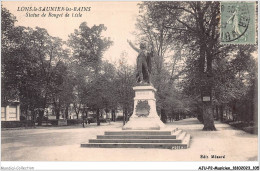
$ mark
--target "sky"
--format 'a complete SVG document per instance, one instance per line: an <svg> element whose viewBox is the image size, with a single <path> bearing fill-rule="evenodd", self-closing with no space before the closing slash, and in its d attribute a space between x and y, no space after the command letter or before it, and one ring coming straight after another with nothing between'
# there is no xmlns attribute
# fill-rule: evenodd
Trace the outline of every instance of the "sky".
<svg viewBox="0 0 260 171"><path fill-rule="evenodd" d="M139 10L138 7L138 2L88 2L84 1L78 2L38 2L10 1L8 2L2 2L3 7L7 8L14 16L15 14L17 20L16 25L30 27L35 28L36 26L47 29L48 33L52 36L59 37L64 40L68 40L68 35L74 32L75 28L76 30L82 22L87 22L88 26L103 24L108 28L103 35L107 37L110 37L114 44L105 52L103 59L108 60L111 62L117 62L119 59L122 52L128 53L127 63L134 66L136 60L137 54L127 43L127 38L135 43L135 36L132 34L135 30L135 25ZM70 8L74 9L74 7L83 11L42 11L37 10L27 11L31 9L30 8L34 9L35 8L39 9L40 6L42 10L45 7L64 7L65 9ZM81 13L82 17L75 17L77 13ZM69 13L70 17L65 17L65 13ZM46 15L45 17L41 17L44 12ZM56 14L57 18L53 15ZM90 12L88 10L90 6Z"/></svg>

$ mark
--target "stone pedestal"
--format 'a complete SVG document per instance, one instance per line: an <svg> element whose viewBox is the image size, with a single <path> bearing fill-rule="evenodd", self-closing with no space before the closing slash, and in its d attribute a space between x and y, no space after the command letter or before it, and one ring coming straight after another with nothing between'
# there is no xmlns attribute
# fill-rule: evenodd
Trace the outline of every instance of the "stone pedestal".
<svg viewBox="0 0 260 171"><path fill-rule="evenodd" d="M89 143L82 143L80 147L95 148L157 148L180 149L185 149L189 147L190 143L191 136L185 132L176 128L174 130L168 129L160 119L156 111L156 102L155 95L156 89L151 86L137 86L133 88L135 92L134 105L134 110L132 115L126 125L122 129L124 130L118 131L107 131L102 135L97 135L97 139L89 139Z"/></svg>
<svg viewBox="0 0 260 171"><path fill-rule="evenodd" d="M159 130L165 127L164 123L160 120L160 118L157 113L156 108L156 102L155 95L156 89L152 86L148 85L150 86L139 86L133 87L133 88L135 92L134 104L134 108L133 113L126 125L121 129L126 130Z"/></svg>

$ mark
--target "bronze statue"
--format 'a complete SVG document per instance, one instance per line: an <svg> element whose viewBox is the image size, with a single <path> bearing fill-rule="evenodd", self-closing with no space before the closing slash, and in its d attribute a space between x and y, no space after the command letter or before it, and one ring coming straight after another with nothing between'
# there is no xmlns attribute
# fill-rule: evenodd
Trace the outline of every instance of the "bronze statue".
<svg viewBox="0 0 260 171"><path fill-rule="evenodd" d="M136 51L138 52L137 63L137 73L136 77L137 79L137 83L141 83L139 84L146 83L151 84L151 57L153 56L153 52L147 52L146 47L144 43L140 43L140 49L136 48L131 42L132 41L127 40L127 41L132 48Z"/></svg>

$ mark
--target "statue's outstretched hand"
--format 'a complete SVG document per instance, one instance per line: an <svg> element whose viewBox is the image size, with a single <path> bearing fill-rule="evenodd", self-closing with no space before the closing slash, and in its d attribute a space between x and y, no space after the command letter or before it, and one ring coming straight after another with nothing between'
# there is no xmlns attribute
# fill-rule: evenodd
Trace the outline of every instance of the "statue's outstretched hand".
<svg viewBox="0 0 260 171"><path fill-rule="evenodd" d="M139 49L134 46L131 41L127 39L127 41L132 48L139 53Z"/></svg>

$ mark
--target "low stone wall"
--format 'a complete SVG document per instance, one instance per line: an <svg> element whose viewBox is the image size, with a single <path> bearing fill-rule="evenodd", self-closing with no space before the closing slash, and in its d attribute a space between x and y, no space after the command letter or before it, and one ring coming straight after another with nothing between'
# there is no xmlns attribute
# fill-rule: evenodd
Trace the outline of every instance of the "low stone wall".
<svg viewBox="0 0 260 171"><path fill-rule="evenodd" d="M34 126L34 122L25 120L26 121L1 121L1 128L11 128L26 127L32 127Z"/></svg>
<svg viewBox="0 0 260 171"><path fill-rule="evenodd" d="M82 119L68 119L67 121L67 125L71 125L82 124L83 120L82 122ZM56 120L48 120L48 124L49 123L54 126L57 126L58 124L58 120L54 119Z"/></svg>
<svg viewBox="0 0 260 171"><path fill-rule="evenodd" d="M67 125L73 125L78 124L82 124L83 120L81 119L68 119L67 121Z"/></svg>

